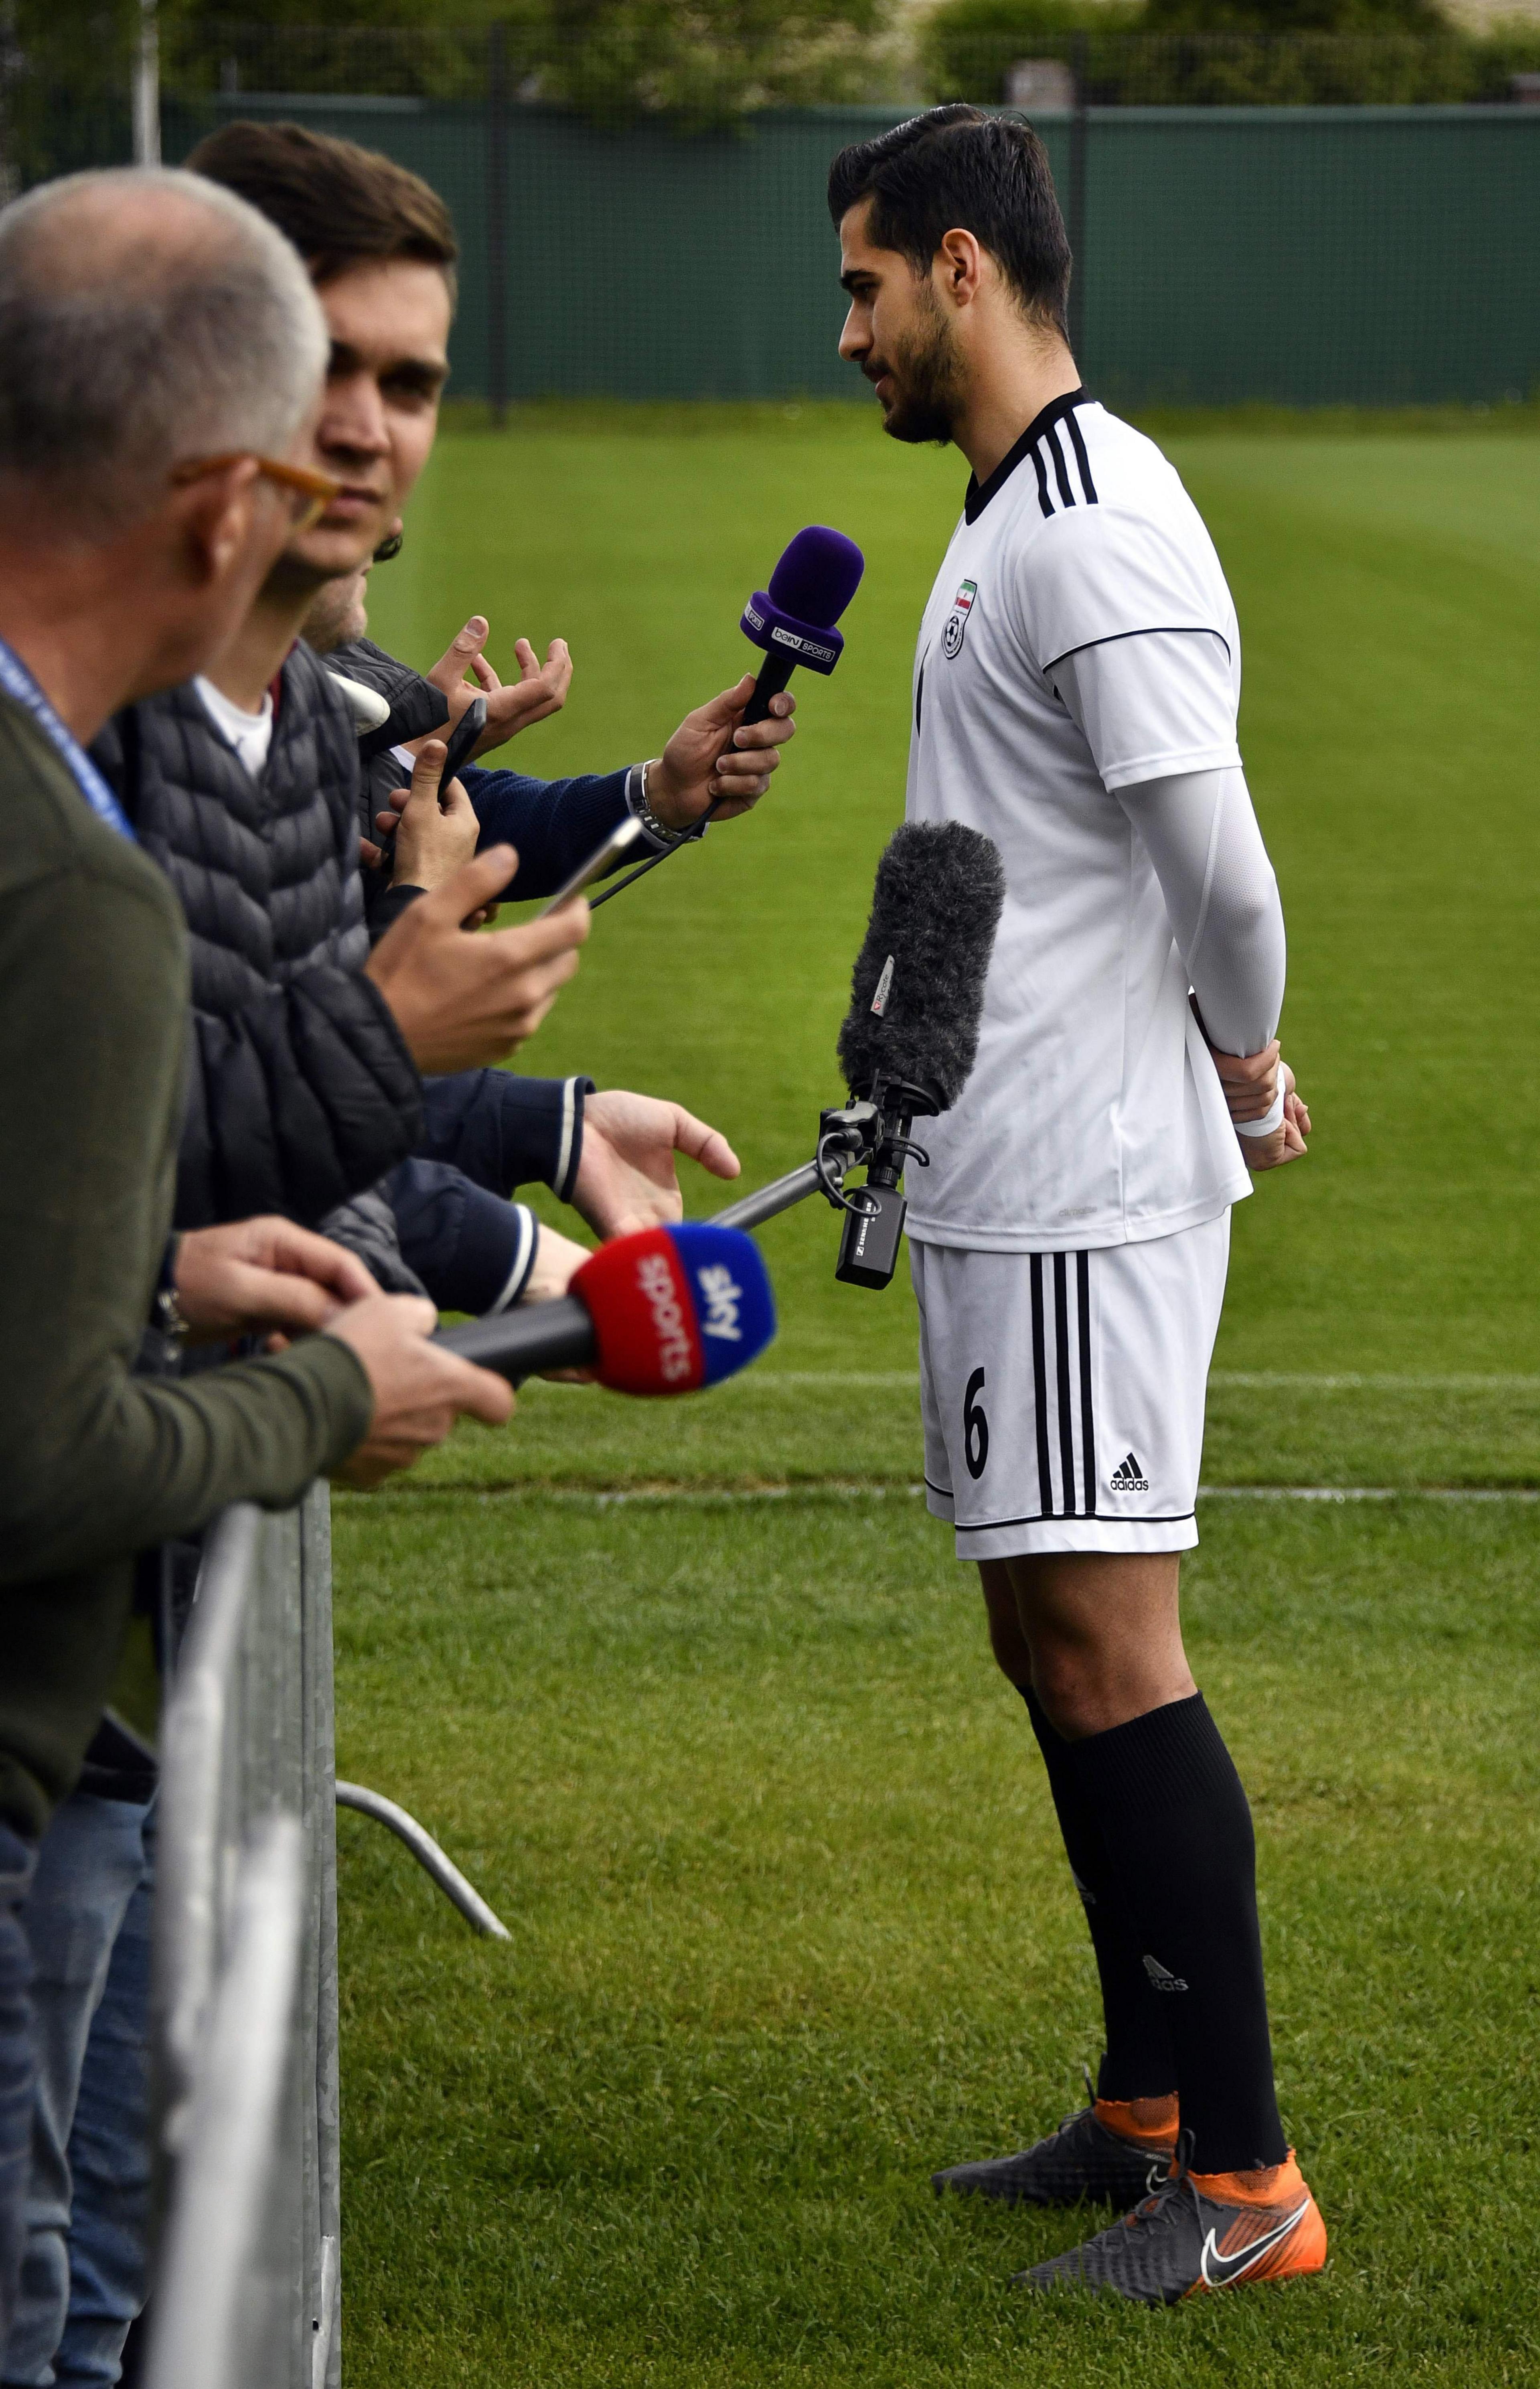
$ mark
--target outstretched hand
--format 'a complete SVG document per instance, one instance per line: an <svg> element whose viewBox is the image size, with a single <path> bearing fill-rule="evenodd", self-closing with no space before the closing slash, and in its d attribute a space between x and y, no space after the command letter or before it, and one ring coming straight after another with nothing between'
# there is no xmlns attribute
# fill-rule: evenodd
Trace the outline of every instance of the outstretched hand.
<svg viewBox="0 0 1540 2389"><path fill-rule="evenodd" d="M473 752L478 756L506 742L520 731L563 709L574 668L566 641L559 638L551 641L543 666L528 639L518 638L514 650L520 672L517 682L504 683L483 652L490 630L486 617L472 616L426 676L449 698L451 729L477 694L487 698L487 725ZM471 672L475 684L465 677Z"/></svg>
<svg viewBox="0 0 1540 2389"><path fill-rule="evenodd" d="M589 1095L584 1105L582 1154L571 1201L594 1232L608 1239L682 1219L683 1200L677 1175L676 1156L681 1152L719 1179L731 1180L740 1175L740 1163L724 1136L674 1103L622 1091L608 1091Z"/></svg>

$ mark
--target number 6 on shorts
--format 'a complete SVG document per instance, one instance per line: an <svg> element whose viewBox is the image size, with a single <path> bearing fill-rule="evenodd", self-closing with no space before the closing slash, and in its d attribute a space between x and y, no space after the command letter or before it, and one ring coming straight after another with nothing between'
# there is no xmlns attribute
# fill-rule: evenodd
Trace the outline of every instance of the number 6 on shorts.
<svg viewBox="0 0 1540 2389"><path fill-rule="evenodd" d="M987 1418L976 1398L983 1392L986 1382L986 1370L980 1367L974 1371L968 1381L963 1401L964 1450L966 1463L970 1475L975 1481L982 1476L987 1461L989 1438Z"/></svg>

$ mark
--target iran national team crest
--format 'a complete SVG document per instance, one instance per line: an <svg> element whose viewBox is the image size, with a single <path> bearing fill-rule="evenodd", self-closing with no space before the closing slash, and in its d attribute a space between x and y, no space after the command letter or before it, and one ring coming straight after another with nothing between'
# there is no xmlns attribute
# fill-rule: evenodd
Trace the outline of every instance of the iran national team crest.
<svg viewBox="0 0 1540 2389"><path fill-rule="evenodd" d="M977 583L965 580L961 585L954 602L954 608L946 624L943 636L944 654L949 658L955 658L961 646L970 613L977 593Z"/></svg>

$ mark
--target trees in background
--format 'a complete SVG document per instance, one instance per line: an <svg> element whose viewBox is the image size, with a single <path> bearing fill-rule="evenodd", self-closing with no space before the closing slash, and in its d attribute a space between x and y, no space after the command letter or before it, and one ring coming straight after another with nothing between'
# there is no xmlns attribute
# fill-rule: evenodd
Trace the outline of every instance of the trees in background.
<svg viewBox="0 0 1540 2389"><path fill-rule="evenodd" d="M1508 101L1515 73L1540 70L1540 26L1521 20L1474 34L1452 23L1434 0L945 0L925 20L920 38L923 81L930 96L999 101L1005 96L1009 70L1024 58L1059 58L1074 63L1092 105L1278 105Z"/></svg>

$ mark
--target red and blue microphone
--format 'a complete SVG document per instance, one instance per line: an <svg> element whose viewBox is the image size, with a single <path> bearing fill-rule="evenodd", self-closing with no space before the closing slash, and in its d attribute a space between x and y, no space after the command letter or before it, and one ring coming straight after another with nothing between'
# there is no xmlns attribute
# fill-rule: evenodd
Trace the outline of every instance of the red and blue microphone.
<svg viewBox="0 0 1540 2389"><path fill-rule="evenodd" d="M638 1397L661 1397L693 1392L720 1382L756 1360L775 1336L776 1322L772 1292L762 1257L747 1233L710 1222L694 1222L646 1230L601 1246L574 1274L567 1296L439 1332L438 1343L515 1383L535 1373L579 1367L592 1369L603 1386Z"/></svg>

